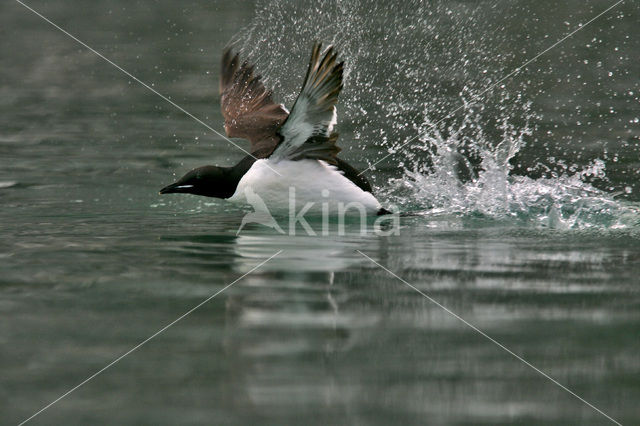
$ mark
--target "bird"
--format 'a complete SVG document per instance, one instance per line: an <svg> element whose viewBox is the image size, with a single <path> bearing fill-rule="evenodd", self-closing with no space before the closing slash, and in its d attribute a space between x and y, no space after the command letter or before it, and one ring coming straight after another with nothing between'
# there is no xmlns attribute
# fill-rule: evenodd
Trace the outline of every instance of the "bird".
<svg viewBox="0 0 640 426"><path fill-rule="evenodd" d="M239 54L228 48L223 51L220 79L221 110L224 118L224 128L227 136L247 139L251 145L250 152L231 168L209 165L193 169L174 183L161 189L159 194L182 193L225 199L235 203L251 203L257 197L269 212L291 211L292 207L307 213L346 213L350 209L365 215L390 215L373 194L371 184L360 172L337 156L342 149L336 145L339 134L333 130L337 122L336 106L339 94L343 87L344 61L338 62L336 49L330 44L323 52L321 43L316 41L313 45L309 63L302 87L290 111L283 105L273 102L273 91L265 87L261 76L255 73L255 66L246 61L240 62Z"/></svg>

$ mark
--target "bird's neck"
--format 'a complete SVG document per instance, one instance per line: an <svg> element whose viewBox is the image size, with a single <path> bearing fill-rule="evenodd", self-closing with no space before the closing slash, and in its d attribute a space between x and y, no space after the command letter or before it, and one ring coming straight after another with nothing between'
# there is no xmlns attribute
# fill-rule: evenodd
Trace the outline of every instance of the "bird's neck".
<svg viewBox="0 0 640 426"><path fill-rule="evenodd" d="M256 160L255 156L247 155L238 163L235 166L227 168L224 175L224 180L222 183L226 189L222 198L230 198L235 192L239 183L242 178L252 166Z"/></svg>

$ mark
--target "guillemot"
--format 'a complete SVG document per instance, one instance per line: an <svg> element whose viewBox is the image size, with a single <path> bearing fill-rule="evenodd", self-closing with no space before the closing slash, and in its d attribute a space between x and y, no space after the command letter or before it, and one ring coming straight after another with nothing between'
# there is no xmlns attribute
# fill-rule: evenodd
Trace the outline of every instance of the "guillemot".
<svg viewBox="0 0 640 426"><path fill-rule="evenodd" d="M254 76L254 66L245 61L240 64L239 55L228 48L223 53L220 82L221 106L227 136L249 139L251 146L251 152L233 167L204 166L191 170L176 182L161 189L159 194L184 193L226 199L232 202L245 203L249 195L258 197L273 211L287 209L293 206L322 206L324 212L344 211L346 206L356 207L369 214L388 214L373 194L371 184L356 169L336 156L341 150L336 144L339 135L332 130L337 122L336 105L343 83L344 62L337 62L337 53L331 45L321 54L321 44L316 42L313 46L311 57L302 88L290 112L283 105L272 102L272 91L265 88L260 75Z"/></svg>

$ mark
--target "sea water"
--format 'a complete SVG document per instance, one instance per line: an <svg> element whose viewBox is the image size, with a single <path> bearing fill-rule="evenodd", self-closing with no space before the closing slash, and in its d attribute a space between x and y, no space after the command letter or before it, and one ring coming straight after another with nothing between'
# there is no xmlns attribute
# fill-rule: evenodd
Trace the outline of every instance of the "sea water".
<svg viewBox="0 0 640 426"><path fill-rule="evenodd" d="M611 5L597 1L548 3L514 2L278 2L175 2L29 4L39 12L217 130L223 131L217 96L218 64L223 47L230 42L257 65L277 100L291 106L300 87L313 40L334 43L346 65L345 86L338 105L341 157L366 173L381 201L405 211L398 234L382 235L352 222L343 233L285 235L253 223L236 234L245 211L215 199L157 195L158 190L195 166L233 164L245 154L19 4L2 5L0 135L0 420L18 424L145 340L142 345L33 419L44 424L386 424L398 422L421 424L602 424L610 421L599 411L624 424L637 424L640 311L639 150L637 6L626 1L525 66L520 67Z"/></svg>

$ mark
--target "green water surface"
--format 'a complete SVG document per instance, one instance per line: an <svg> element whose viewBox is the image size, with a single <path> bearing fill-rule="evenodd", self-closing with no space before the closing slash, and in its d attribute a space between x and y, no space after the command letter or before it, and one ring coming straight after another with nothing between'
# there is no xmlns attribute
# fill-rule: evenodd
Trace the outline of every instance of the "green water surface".
<svg viewBox="0 0 640 426"><path fill-rule="evenodd" d="M231 283L235 283L33 419L32 424L608 424L611 420L512 355L516 354L621 424L640 423L640 234L634 224L558 229L518 218L493 218L480 215L428 214L402 218L397 235L379 236L370 225L364 235L357 224L347 224L346 235L282 235L256 224L235 235L244 211L223 201L186 196L159 196L157 190L191 168L206 164L230 165L242 157L241 152L17 3L9 1L0 6L0 183L0 424L18 424ZM242 28L257 19L253 3L215 2L67 2L56 4L34 0L30 5L221 132L222 127L217 100L218 61L223 46ZM562 123L554 138L569 151L579 145L592 146L595 157L606 132L610 149L625 154L609 164L614 190L638 187L632 175L639 160L625 143L637 143L638 127L630 128L628 117L638 117L638 102L620 105L624 120L614 120L592 138L571 138L583 128L562 118L550 99L575 99L567 83L534 99L543 115L541 127ZM509 12L535 33L538 51L560 37L565 19L575 25L607 8L608 2L572 2L578 11L517 2ZM600 31L608 31L607 43L628 49L619 55L638 55L624 40L638 18L637 6L629 2L620 8L627 16L595 23L591 32L553 52L559 57L586 43ZM346 149L342 156L360 168L385 152L373 144L365 149ZM369 174L379 190L389 178L401 178L391 163ZM607 88L636 91L637 73L624 75ZM533 163L548 151L534 143L522 155ZM570 71L562 69L545 74L543 83L550 88ZM493 2L453 2L455 9L475 7L493 9ZM349 147L354 128L344 116L342 146ZM529 42L515 24L513 53ZM434 26L449 16L442 2L434 10ZM591 64L601 55L617 55L608 50L590 52ZM588 96L611 99L608 89ZM515 55L520 64L532 55Z"/></svg>

